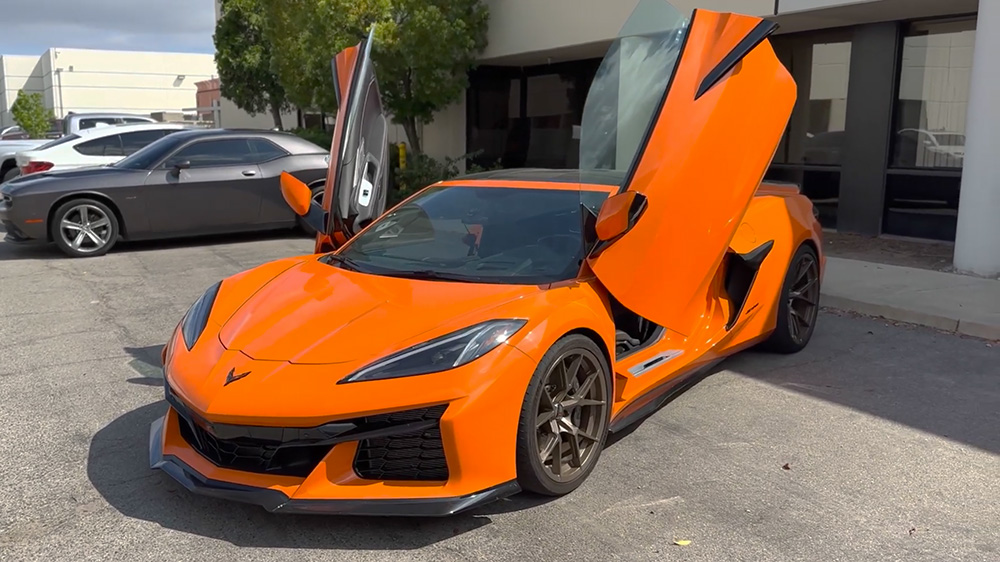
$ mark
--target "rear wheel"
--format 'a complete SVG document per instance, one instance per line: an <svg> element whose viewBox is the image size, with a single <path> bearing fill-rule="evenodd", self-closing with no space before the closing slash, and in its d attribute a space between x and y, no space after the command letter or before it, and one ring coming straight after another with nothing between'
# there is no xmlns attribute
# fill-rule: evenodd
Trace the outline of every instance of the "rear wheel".
<svg viewBox="0 0 1000 562"><path fill-rule="evenodd" d="M818 317L821 283L817 253L809 246L803 244L795 254L787 271L779 303L776 329L762 347L772 351L789 354L798 352L805 348L813 335Z"/></svg>
<svg viewBox="0 0 1000 562"><path fill-rule="evenodd" d="M18 176L20 172L17 167L13 167L3 172L3 173L0 179L0 183L4 183L13 179Z"/></svg>
<svg viewBox="0 0 1000 562"><path fill-rule="evenodd" d="M543 495L556 496L567 494L579 487L596 466L605 442L610 418L610 368L604 355L592 340L582 335L571 335L560 340L543 356L529 384L521 411L517 441L517 475L520 486L525 490Z"/></svg>
<svg viewBox="0 0 1000 562"><path fill-rule="evenodd" d="M55 211L50 228L50 235L62 251L72 257L92 257L106 254L116 243L119 233L119 224L113 211L104 203L91 199L74 199L64 203Z"/></svg>

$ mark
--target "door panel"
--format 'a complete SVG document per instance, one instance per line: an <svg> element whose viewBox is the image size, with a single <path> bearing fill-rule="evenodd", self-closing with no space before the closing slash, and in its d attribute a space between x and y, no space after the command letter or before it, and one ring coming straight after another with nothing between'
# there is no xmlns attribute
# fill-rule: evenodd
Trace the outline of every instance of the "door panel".
<svg viewBox="0 0 1000 562"><path fill-rule="evenodd" d="M330 162L322 205L329 214L326 234L317 234L316 252L323 252L336 248L385 211L388 185L387 165L387 122L382 105L374 67L371 60L371 47L374 35L374 25L367 39L357 46L346 49L337 55L332 64L339 105L330 158Z"/></svg>
<svg viewBox="0 0 1000 562"><path fill-rule="evenodd" d="M658 324L684 334L691 334L705 311L709 287L720 266L730 242L776 150L796 98L795 83L775 55L765 37L774 27L755 17L695 10L675 69L664 98L630 168L623 188L644 195L649 206L629 231L587 261L599 278L623 305Z"/></svg>
<svg viewBox="0 0 1000 562"><path fill-rule="evenodd" d="M262 177L261 168L255 164L184 169L179 171L164 169L154 170L147 179L145 189L150 228L154 232L172 233L191 232L220 232L237 229L256 223L259 214Z"/></svg>

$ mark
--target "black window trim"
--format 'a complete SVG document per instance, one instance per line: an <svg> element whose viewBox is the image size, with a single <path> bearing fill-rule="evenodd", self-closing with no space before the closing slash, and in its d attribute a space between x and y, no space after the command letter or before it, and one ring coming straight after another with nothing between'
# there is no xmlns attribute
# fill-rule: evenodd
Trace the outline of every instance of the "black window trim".
<svg viewBox="0 0 1000 562"><path fill-rule="evenodd" d="M155 170L166 169L164 166L174 155L187 148L196 144L216 141L233 140L248 140L252 139L265 140L275 146L280 152L285 153L267 160L229 164L218 164L207 166L191 166L191 169L213 168L227 168L239 166L260 165L271 162L291 155L288 151L265 137L257 135L227 135L225 136L216 136L205 138L196 138L176 148L166 156L155 163L150 169Z"/></svg>

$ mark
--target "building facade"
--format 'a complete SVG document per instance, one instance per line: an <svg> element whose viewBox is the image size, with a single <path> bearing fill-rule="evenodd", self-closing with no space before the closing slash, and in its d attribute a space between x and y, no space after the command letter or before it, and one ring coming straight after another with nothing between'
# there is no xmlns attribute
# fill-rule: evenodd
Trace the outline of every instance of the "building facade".
<svg viewBox="0 0 1000 562"><path fill-rule="evenodd" d="M684 13L696 7L765 16L781 26L770 42L798 84L799 100L767 178L798 183L820 209L823 226L845 232L955 241L957 269L987 275L1000 275L1000 182L987 166L1000 145L1000 74L991 68L982 45L1000 52L1000 30L985 38L983 30L989 24L1000 25L1000 6L981 7L976 0L673 0L673 4ZM466 99L445 111L423 130L428 153L452 155L475 152L480 165L575 168L578 148L573 129L580 124L585 97L604 52L639 0L488 0L491 11L489 45L478 68L471 74Z"/></svg>
<svg viewBox="0 0 1000 562"><path fill-rule="evenodd" d="M179 112L196 105L197 82L210 79L216 75L214 56L209 54L166 53L53 48L39 56L0 56L0 127L14 125L10 110L20 90L42 93L45 105L60 119L70 112L127 112L147 115L156 112Z"/></svg>

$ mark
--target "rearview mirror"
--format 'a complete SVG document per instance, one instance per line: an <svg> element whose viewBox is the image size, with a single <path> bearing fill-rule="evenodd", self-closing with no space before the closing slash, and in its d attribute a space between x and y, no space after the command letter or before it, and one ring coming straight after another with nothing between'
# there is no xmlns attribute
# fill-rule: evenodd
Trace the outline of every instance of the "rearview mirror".
<svg viewBox="0 0 1000 562"><path fill-rule="evenodd" d="M598 239L602 242L609 242L619 237L632 228L646 208L646 197L634 191L627 191L615 195L604 201L597 218L595 228Z"/></svg>
<svg viewBox="0 0 1000 562"><path fill-rule="evenodd" d="M302 216L311 228L319 232L325 232L325 212L322 207L313 200L310 188L304 183L292 175L283 171L280 176L281 193L285 201L297 215Z"/></svg>

